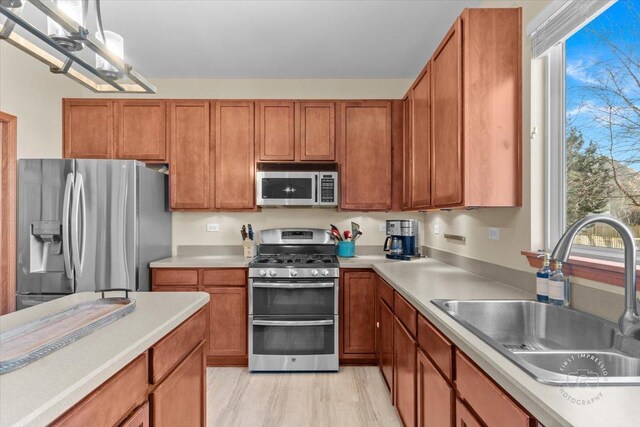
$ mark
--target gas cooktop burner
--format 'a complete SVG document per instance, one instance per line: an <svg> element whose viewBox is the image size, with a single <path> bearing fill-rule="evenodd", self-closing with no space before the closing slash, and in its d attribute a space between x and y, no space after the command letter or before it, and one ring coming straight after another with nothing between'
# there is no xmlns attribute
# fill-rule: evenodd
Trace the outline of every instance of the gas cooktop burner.
<svg viewBox="0 0 640 427"><path fill-rule="evenodd" d="M250 266L266 265L271 266L279 265L286 266L308 266L312 265L317 266L331 266L338 263L337 257L330 255L308 254L275 254L271 255L260 255L250 262Z"/></svg>

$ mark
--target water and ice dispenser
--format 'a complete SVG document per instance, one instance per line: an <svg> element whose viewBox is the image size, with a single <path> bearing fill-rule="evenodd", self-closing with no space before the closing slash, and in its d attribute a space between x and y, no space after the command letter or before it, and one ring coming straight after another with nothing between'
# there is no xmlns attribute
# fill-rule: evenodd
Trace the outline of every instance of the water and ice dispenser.
<svg viewBox="0 0 640 427"><path fill-rule="evenodd" d="M62 240L62 221L47 220L43 221L36 221L31 224L30 245L30 273L64 272L64 258Z"/></svg>

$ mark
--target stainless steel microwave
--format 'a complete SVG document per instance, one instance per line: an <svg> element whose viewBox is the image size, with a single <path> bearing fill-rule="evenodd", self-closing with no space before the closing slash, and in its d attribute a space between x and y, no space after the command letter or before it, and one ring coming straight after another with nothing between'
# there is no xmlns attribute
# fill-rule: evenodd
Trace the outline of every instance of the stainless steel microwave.
<svg viewBox="0 0 640 427"><path fill-rule="evenodd" d="M338 206L338 172L278 171L259 171L256 175L256 194L258 206L320 206L325 207Z"/></svg>

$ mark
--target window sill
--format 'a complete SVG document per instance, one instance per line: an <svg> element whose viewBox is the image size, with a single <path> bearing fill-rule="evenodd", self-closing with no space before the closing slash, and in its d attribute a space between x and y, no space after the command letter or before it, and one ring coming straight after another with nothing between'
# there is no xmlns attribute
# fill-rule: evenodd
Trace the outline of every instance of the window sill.
<svg viewBox="0 0 640 427"><path fill-rule="evenodd" d="M568 263L564 263L564 273L568 275L622 287L624 284L624 263L577 256L571 256ZM537 268L542 266L542 259L537 257L541 254L536 252L526 251L522 251L521 254L527 257L530 266ZM637 281L636 288L640 291L640 266L636 268L636 275Z"/></svg>

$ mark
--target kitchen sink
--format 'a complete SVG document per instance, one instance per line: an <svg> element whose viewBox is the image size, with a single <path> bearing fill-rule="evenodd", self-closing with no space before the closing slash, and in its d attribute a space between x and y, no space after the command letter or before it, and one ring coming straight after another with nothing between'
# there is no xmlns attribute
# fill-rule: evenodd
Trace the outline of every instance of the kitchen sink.
<svg viewBox="0 0 640 427"><path fill-rule="evenodd" d="M581 383L596 383L605 385L640 384L640 341L620 334L615 323L572 309L526 300L432 300L434 304L537 380L547 384L562 385Z"/></svg>

